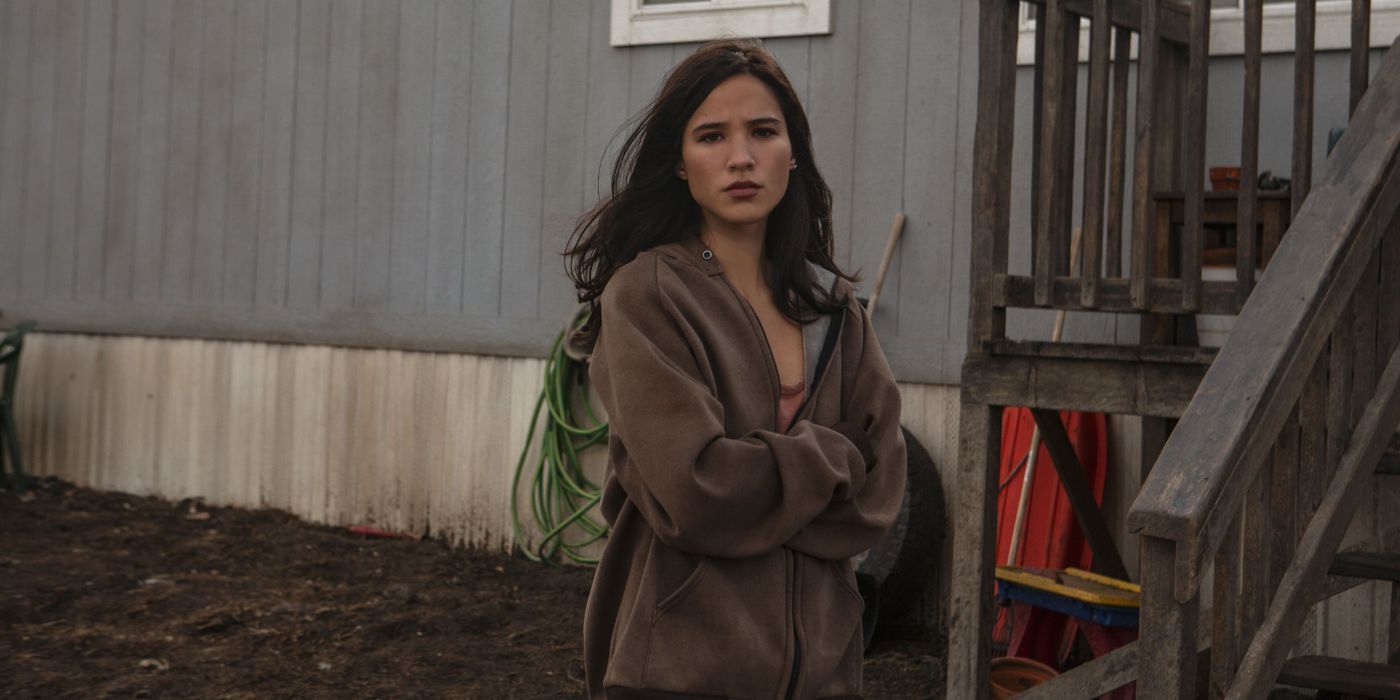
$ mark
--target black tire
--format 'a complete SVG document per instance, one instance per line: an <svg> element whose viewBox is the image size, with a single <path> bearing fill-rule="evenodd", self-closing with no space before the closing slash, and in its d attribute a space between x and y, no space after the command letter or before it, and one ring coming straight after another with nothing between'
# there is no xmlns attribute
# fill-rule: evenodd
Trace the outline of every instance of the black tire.
<svg viewBox="0 0 1400 700"><path fill-rule="evenodd" d="M869 647L879 619L894 620L903 618L917 606L918 599L940 560L946 528L944 495L939 474L928 452L907 429L902 429L907 448L906 490L899 514L883 538L856 563L857 579L864 579L874 594L866 595L865 642Z"/></svg>

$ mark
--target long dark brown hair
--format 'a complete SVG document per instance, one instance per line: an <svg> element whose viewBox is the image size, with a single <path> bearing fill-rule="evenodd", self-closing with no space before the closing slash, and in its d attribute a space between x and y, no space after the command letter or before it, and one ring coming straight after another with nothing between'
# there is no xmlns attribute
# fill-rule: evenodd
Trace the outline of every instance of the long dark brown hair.
<svg viewBox="0 0 1400 700"><path fill-rule="evenodd" d="M806 263L810 261L853 283L859 278L841 272L832 258L831 192L816 167L808 121L794 89L773 56L756 41L721 40L704 44L668 73L661 90L646 109L632 120L632 127L612 167L611 193L580 219L570 239L568 275L577 287L579 301L592 304L594 314L579 335L591 339L600 322L596 301L616 269L653 246L697 235L702 217L686 183L676 176L685 124L715 87L735 75L748 74L768 85L781 107L796 164L784 195L768 217L764 253L771 265L770 283L778 310L796 322L809 322L816 314L840 311L844 302L816 284Z"/></svg>

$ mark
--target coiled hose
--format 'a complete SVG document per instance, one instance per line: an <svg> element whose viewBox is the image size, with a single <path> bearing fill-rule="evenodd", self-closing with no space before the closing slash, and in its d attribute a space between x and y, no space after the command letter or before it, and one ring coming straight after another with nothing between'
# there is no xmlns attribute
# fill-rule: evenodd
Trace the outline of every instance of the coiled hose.
<svg viewBox="0 0 1400 700"><path fill-rule="evenodd" d="M525 445L518 460L512 485L511 514L515 540L522 554L532 561L555 562L561 555L577 563L596 564L598 558L582 555L581 549L607 536L607 525L589 514L601 498L601 488L585 476L580 459L582 450L606 440L609 428L594 412L588 395L586 353L570 347L566 340L578 326L587 321L589 310L584 305L556 338L547 358L544 385L534 409ZM548 407L541 433L541 447L530 483L529 504L534 521L542 535L538 543L531 545L520 520L520 488L526 462L543 406ZM572 526L582 533L582 539L567 539L564 534ZM576 406L581 406L585 416L578 415Z"/></svg>

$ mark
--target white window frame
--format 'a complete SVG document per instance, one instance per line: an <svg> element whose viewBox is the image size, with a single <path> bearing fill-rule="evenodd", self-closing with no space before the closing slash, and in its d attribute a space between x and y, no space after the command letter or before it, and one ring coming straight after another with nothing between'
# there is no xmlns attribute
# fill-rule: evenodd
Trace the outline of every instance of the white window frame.
<svg viewBox="0 0 1400 700"><path fill-rule="evenodd" d="M1351 47L1351 0L1316 0L1315 47L1317 51L1342 50ZM1215 56L1243 55L1244 51L1243 29L1244 19L1243 0L1237 6L1212 9L1210 45L1210 55ZM1293 3L1264 5L1261 43L1262 53L1292 53L1295 48L1295 21L1296 9ZM1372 0L1370 31L1371 48L1390 46L1400 32L1400 0ZM1021 4L1017 56L1017 65L1032 65L1034 61L1035 20L1029 18L1028 5ZM1080 62L1088 61L1089 41L1088 21L1081 21ZM1134 32L1132 56L1136 58L1137 36Z"/></svg>
<svg viewBox="0 0 1400 700"><path fill-rule="evenodd" d="M690 42L726 38L762 38L830 34L830 0L698 0L646 5L642 0L611 0L610 43L613 47Z"/></svg>

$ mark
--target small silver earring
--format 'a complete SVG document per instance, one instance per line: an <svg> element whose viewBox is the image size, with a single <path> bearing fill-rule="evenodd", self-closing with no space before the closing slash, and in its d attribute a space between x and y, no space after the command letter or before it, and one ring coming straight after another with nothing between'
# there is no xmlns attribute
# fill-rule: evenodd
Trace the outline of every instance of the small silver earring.
<svg viewBox="0 0 1400 700"><path fill-rule="evenodd" d="M789 168L790 170L794 170L798 167L797 166L796 162L792 162L794 163L791 163Z"/></svg>

